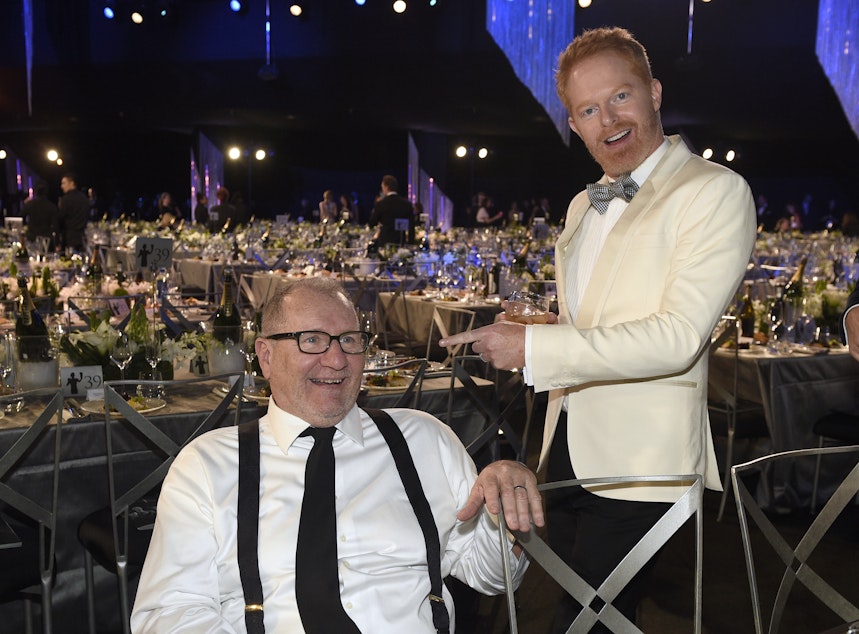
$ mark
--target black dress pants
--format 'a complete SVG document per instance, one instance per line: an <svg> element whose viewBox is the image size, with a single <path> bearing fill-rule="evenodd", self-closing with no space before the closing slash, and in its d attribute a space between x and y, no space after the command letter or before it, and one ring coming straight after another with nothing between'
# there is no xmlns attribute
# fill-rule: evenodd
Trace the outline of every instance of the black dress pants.
<svg viewBox="0 0 859 634"><path fill-rule="evenodd" d="M549 544L557 554L594 588L598 587L631 549L672 505L665 503L626 501L597 496L580 487L571 487L567 489L546 492L547 527ZM575 478L568 451L566 413L562 412L550 451L547 469L547 481L559 481ZM655 563L655 556L611 603L631 621L635 624L636 609L646 590L646 585ZM580 605L566 593L557 610L552 632L556 634L564 634L581 609ZM603 624L597 622L591 630L591 634L610 632Z"/></svg>

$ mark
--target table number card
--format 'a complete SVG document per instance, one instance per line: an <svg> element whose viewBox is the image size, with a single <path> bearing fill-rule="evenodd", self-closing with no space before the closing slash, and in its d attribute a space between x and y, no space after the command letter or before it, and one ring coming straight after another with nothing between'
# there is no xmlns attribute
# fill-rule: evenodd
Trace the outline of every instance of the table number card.
<svg viewBox="0 0 859 634"><path fill-rule="evenodd" d="M146 238L138 237L135 248L137 267L142 270L156 270L163 267L169 270L172 266L173 242L172 238L148 237Z"/></svg>
<svg viewBox="0 0 859 634"><path fill-rule="evenodd" d="M64 367L60 368L60 378L63 391L65 397L80 398L88 395L90 390L103 388L103 375L101 366L76 366L72 367Z"/></svg>

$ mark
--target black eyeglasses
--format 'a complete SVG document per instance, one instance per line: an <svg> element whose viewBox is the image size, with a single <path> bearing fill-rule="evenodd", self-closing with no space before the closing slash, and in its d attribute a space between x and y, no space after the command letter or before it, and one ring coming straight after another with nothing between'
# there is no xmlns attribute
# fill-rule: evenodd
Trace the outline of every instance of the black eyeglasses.
<svg viewBox="0 0 859 634"><path fill-rule="evenodd" d="M371 338L371 333L360 331L348 331L335 336L323 331L296 331L298 332L279 333L263 337L272 340L292 339L296 340L299 350L304 353L311 354L324 354L329 348L332 341L336 340L344 353L354 355L363 353L367 351Z"/></svg>

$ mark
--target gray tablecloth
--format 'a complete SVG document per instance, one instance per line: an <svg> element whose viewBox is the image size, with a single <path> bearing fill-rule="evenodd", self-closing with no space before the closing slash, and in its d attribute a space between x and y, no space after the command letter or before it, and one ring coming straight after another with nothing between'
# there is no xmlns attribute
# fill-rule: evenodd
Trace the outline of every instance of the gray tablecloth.
<svg viewBox="0 0 859 634"><path fill-rule="evenodd" d="M818 439L812 430L813 424L822 416L833 411L859 412L859 364L845 352L816 355L795 354L778 356L740 351L739 360L739 396L745 399L763 404L771 437L773 452L818 446ZM759 502L765 507L793 509L809 505L813 479L813 459L805 463L799 463L788 472L772 472L767 486L758 491ZM710 360L710 383L726 384L733 361L733 352L719 350ZM840 476L823 469L821 476L820 491L824 499L835 487Z"/></svg>

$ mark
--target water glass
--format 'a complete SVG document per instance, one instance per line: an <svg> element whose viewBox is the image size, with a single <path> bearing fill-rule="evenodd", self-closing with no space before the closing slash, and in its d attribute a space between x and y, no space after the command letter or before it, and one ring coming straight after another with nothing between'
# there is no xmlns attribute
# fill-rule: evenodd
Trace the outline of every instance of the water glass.
<svg viewBox="0 0 859 634"><path fill-rule="evenodd" d="M137 389L137 394L139 397L153 399L162 399L165 392L164 384L162 383L163 379L161 372L156 370L146 370L139 373L139 380L143 382L149 381L158 382L151 384L138 384Z"/></svg>

